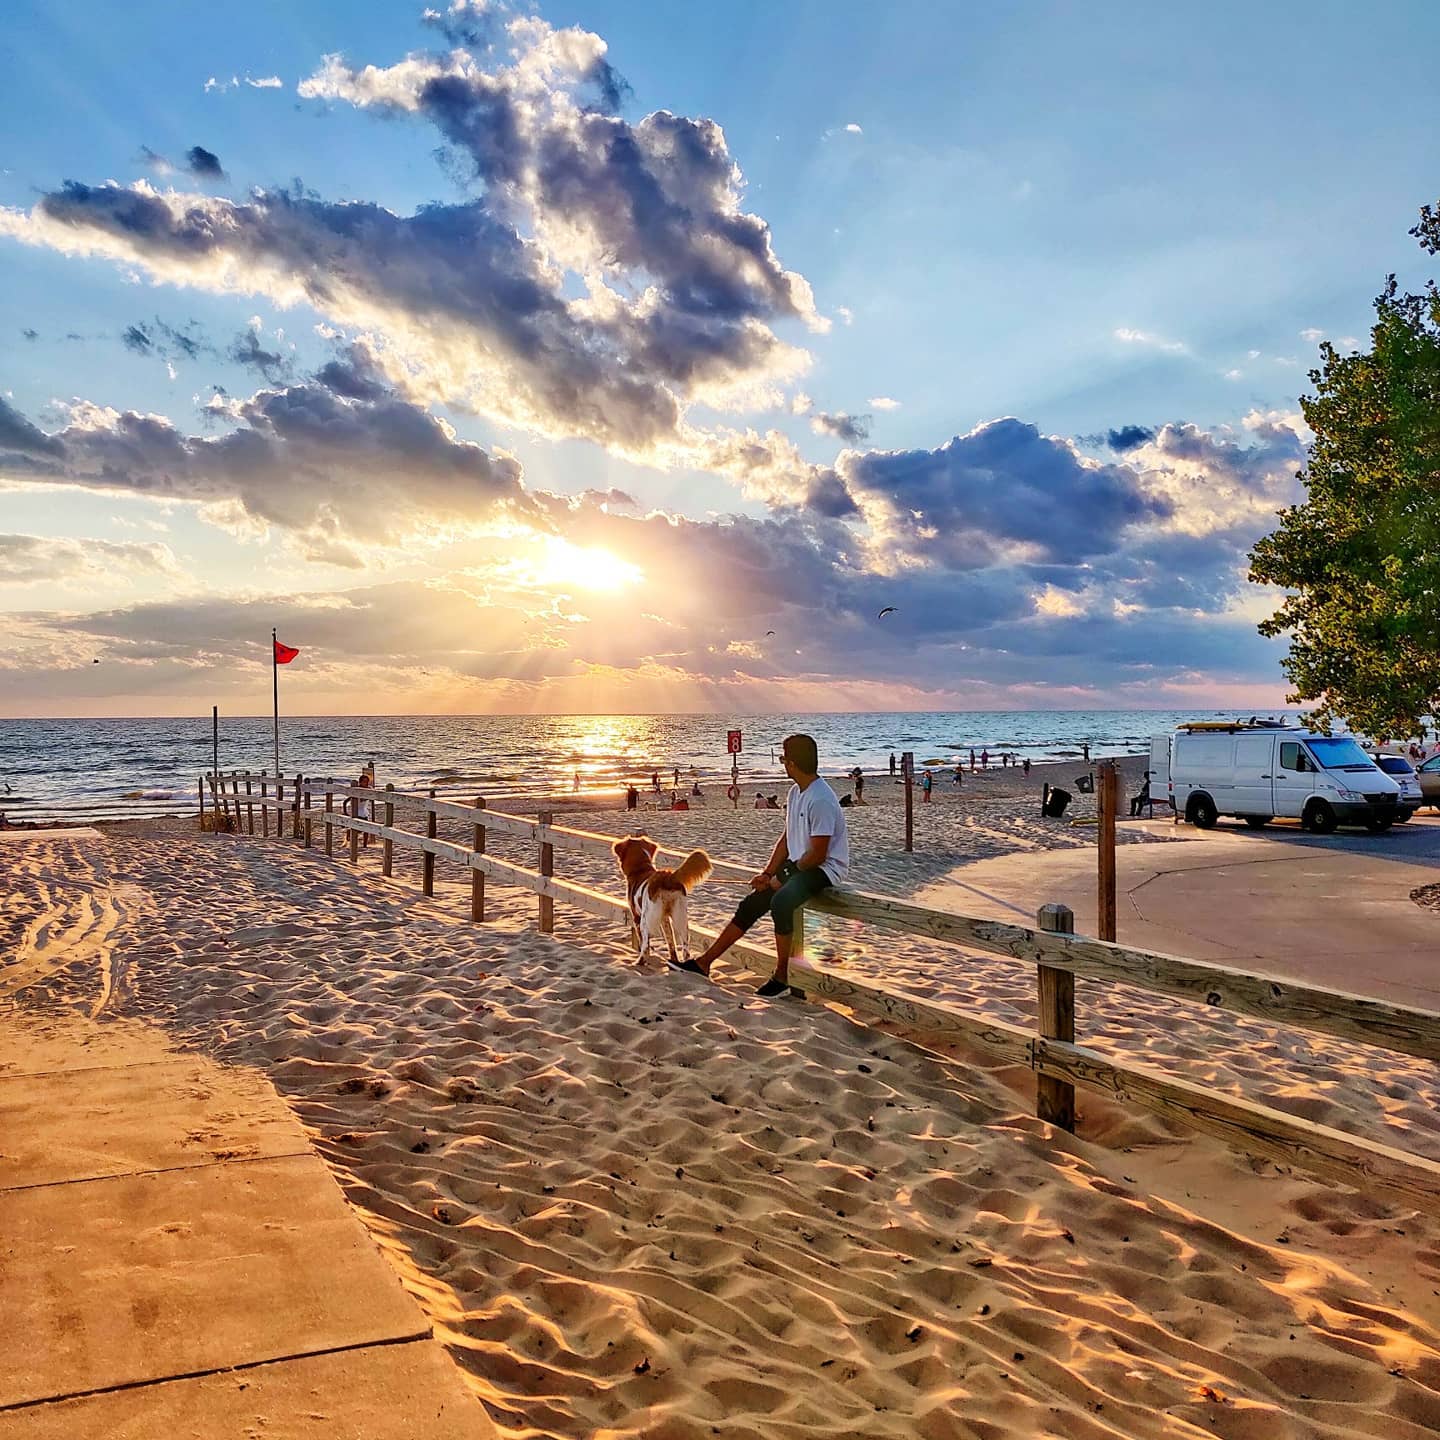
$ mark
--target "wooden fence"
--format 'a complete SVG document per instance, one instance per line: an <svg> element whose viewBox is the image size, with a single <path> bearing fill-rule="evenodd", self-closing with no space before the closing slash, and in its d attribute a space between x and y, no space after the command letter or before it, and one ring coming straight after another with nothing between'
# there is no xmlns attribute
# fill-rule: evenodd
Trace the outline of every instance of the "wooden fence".
<svg viewBox="0 0 1440 1440"><path fill-rule="evenodd" d="M1179 1000L1434 1061L1440 1060L1440 1013L1074 935L1070 911L1062 905L1041 906L1035 929L942 911L865 892L829 889L806 908L904 934L1008 957L1036 967L1038 1024L1034 1032L804 960L802 914L789 975L795 989L922 1034L974 1043L1036 1073L1038 1116L1073 1131L1075 1085L1173 1117L1242 1149L1358 1188L1379 1189L1440 1215L1440 1163L1108 1056L1075 1043L1074 977L1128 985ZM350 861L356 861L362 835L381 841L383 874L391 875L394 846L422 853L422 892L432 895L436 857L471 873L471 920L484 921L486 880L534 892L539 930L551 932L556 899L601 917L628 919L627 900L554 875L556 849L612 858L613 836L557 825L547 813L533 820L488 809L482 797L470 806L393 789L364 789L346 782L232 772L202 777L201 792L215 823L250 834L273 835L333 852L335 833L348 838ZM535 845L538 865L532 870L486 853L490 833ZM728 952L761 976L773 972L773 953L742 942ZM469 846L436 838L439 818L470 827ZM716 876L748 881L754 868L715 860ZM396 813L423 821L425 834L397 827ZM691 932L709 941L716 932L693 924ZM384 822L348 812L367 809ZM661 846L662 856L686 853Z"/></svg>

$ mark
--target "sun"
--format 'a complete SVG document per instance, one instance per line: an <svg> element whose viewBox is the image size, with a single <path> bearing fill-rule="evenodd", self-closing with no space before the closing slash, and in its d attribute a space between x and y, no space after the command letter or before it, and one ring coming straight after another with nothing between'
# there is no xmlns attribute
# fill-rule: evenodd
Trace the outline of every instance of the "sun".
<svg viewBox="0 0 1440 1440"><path fill-rule="evenodd" d="M643 573L638 567L602 548L578 546L554 537L547 539L545 549L536 568L535 579L539 584L559 588L571 586L597 592L615 592L637 583L643 578Z"/></svg>

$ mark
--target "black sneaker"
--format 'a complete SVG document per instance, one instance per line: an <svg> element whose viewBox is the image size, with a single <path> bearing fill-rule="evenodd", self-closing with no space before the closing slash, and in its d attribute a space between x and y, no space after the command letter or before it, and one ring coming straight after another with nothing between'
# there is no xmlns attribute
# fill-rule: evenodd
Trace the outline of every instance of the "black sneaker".
<svg viewBox="0 0 1440 1440"><path fill-rule="evenodd" d="M791 989L787 981L783 981L773 976L758 988L755 993L762 998L776 998L786 994Z"/></svg>

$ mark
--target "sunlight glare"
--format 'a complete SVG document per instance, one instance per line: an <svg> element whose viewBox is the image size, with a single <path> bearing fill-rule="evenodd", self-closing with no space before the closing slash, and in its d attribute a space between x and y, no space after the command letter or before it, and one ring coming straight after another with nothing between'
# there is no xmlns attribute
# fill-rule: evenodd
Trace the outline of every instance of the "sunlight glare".
<svg viewBox="0 0 1440 1440"><path fill-rule="evenodd" d="M637 583L643 579L643 572L633 564L601 548L576 546L562 539L550 537L535 573L537 583L562 589L569 585L600 592L615 592Z"/></svg>

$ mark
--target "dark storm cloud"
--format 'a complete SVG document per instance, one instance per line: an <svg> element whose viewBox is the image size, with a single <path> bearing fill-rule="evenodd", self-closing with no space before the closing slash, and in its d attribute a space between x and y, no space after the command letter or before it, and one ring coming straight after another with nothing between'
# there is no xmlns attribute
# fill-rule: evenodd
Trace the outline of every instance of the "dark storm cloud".
<svg viewBox="0 0 1440 1440"><path fill-rule="evenodd" d="M224 181L228 177L219 160L218 156L201 146L195 144L186 153L186 171L197 179Z"/></svg>
<svg viewBox="0 0 1440 1440"><path fill-rule="evenodd" d="M142 355L153 354L154 340L144 325L130 325L123 331L120 338L123 345L134 353Z"/></svg>
<svg viewBox="0 0 1440 1440"><path fill-rule="evenodd" d="M258 392L243 402L230 402L222 413L236 427L219 436L185 435L163 417L79 407L65 430L48 436L0 399L0 470L20 479L38 474L30 457L45 456L44 480L89 490L211 506L216 523L272 525L295 534L310 557L343 564L360 564L358 544L398 544L426 526L464 525L503 514L544 525L543 519L523 487L519 462L460 439L422 409L392 395L368 403L344 399L318 383Z"/></svg>
<svg viewBox="0 0 1440 1440"><path fill-rule="evenodd" d="M1113 452L1122 453L1132 450L1154 438L1155 430L1134 424L1107 431L1104 441Z"/></svg>
<svg viewBox="0 0 1440 1440"><path fill-rule="evenodd" d="M1137 473L1125 465L1096 466L1083 462L1068 444L1042 435L1035 426L1008 418L989 423L934 450L845 452L835 466L840 481L886 547L911 559L928 560L962 569L993 562L1008 545L1023 544L1042 559L1075 561L1114 550L1128 527L1168 516L1172 502L1146 492Z"/></svg>
<svg viewBox="0 0 1440 1440"><path fill-rule="evenodd" d="M0 533L0 585L65 581L112 576L116 571L170 574L175 572L174 557L166 546L158 542L115 542L98 539L38 536Z"/></svg>

